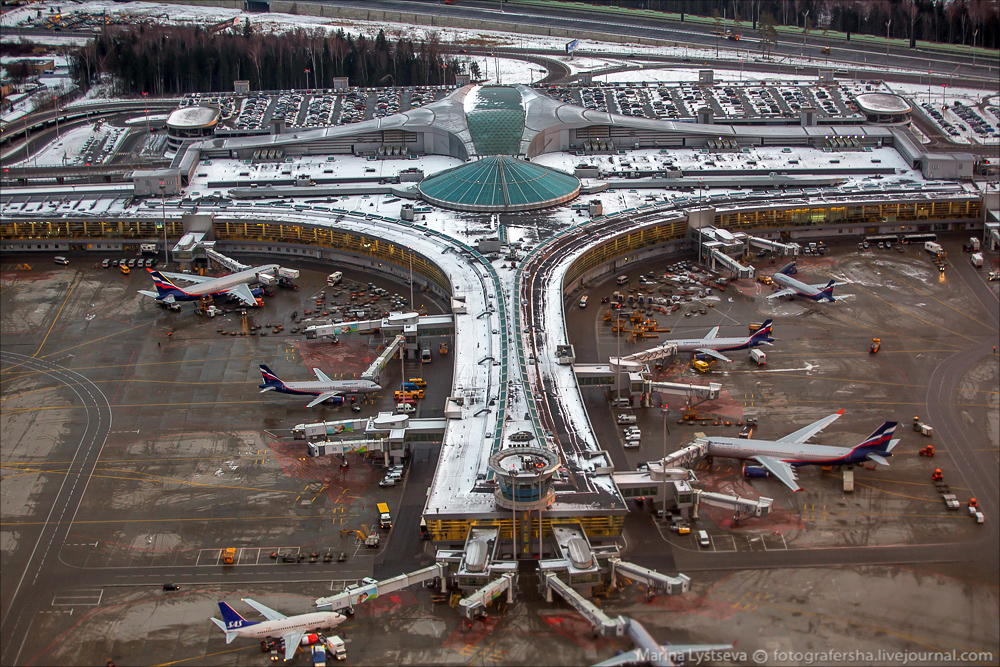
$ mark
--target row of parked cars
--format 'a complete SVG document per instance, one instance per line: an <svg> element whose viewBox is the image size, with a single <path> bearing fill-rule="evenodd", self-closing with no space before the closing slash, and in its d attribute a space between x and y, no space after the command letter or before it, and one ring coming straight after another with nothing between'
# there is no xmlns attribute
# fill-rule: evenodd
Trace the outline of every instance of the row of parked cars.
<svg viewBox="0 0 1000 667"><path fill-rule="evenodd" d="M155 258L145 258L117 259L113 259L105 258L102 262L102 268L125 266L132 268L151 268L156 266L159 261Z"/></svg>
<svg viewBox="0 0 1000 667"><path fill-rule="evenodd" d="M379 482L379 486L384 488L396 486L397 483L401 482L405 474L405 467L402 465L394 465L388 469L386 476Z"/></svg>

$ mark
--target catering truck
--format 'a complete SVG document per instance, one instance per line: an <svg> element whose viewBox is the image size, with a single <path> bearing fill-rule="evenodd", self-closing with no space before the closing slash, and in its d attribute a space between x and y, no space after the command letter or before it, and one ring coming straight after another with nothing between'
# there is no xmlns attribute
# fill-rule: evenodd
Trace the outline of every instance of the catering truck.
<svg viewBox="0 0 1000 667"><path fill-rule="evenodd" d="M391 517L387 503L377 503L377 509L379 513L379 522L382 529L392 529L392 522Z"/></svg>

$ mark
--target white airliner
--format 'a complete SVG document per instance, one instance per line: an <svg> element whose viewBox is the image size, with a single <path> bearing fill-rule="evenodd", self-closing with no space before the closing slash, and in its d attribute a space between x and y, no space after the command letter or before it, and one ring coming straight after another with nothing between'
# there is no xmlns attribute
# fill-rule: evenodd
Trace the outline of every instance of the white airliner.
<svg viewBox="0 0 1000 667"><path fill-rule="evenodd" d="M758 465L744 465L743 474L749 478L762 477L772 474L793 491L801 490L796 480L795 467L807 465L817 465L826 466L860 464L870 460L881 465L889 465L886 459L892 456L891 452L900 439L891 439L898 422L885 422L862 442L853 447L847 447L807 444L806 441L844 414L841 410L775 441L709 436L708 455L741 459L754 462Z"/></svg>
<svg viewBox="0 0 1000 667"><path fill-rule="evenodd" d="M334 403L343 403L343 394L365 394L379 391L383 388L378 384L370 380L333 380L317 368L312 369L317 377L317 381L302 381L284 382L265 365L259 365L264 383L258 385L262 392L273 391L280 393L317 396L305 407L310 408L330 399Z"/></svg>
<svg viewBox="0 0 1000 667"><path fill-rule="evenodd" d="M237 637L262 639L268 637L280 637L284 640L285 650L284 657L286 661L293 657L301 641L302 636L308 631L333 628L345 620L344 616L336 612L315 612L292 616L286 616L249 598L242 598L245 602L266 617L267 621L259 622L248 621L224 602L218 602L223 618L222 622L214 617L209 619L225 632L227 645Z"/></svg>
<svg viewBox="0 0 1000 667"><path fill-rule="evenodd" d="M704 339L681 339L665 341L664 345L676 345L677 352L686 351L694 352L698 356L710 356L721 361L730 362L733 361L719 352L724 351L731 351L752 348L762 344L770 345L773 341L770 335L772 328L772 319L767 319L758 330L748 337L717 338L720 327L714 327Z"/></svg>
<svg viewBox="0 0 1000 667"><path fill-rule="evenodd" d="M832 293L835 286L843 284L832 280L825 284L807 284L790 277L793 274L797 273L794 260L773 275L772 279L775 284L783 288L768 296L768 300L786 296L800 296L817 302L843 300L844 296L834 297Z"/></svg>
<svg viewBox="0 0 1000 667"><path fill-rule="evenodd" d="M255 267L218 278L208 278L191 274L180 274L149 270L157 291L138 290L140 294L168 303L199 300L203 296L233 296L239 298L245 305L257 306L256 297L260 295L260 290L251 290L247 283L258 281L258 274L272 272L280 267L276 263ZM194 284L181 288L172 281L187 281Z"/></svg>

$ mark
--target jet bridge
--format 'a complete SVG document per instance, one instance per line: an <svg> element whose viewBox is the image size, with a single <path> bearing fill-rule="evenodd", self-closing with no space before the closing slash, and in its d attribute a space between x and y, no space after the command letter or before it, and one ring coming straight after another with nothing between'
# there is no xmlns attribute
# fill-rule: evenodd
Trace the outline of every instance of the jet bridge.
<svg viewBox="0 0 1000 667"><path fill-rule="evenodd" d="M650 467L650 472L654 479L665 469L680 467L693 467L693 464L707 456L709 443L708 439L698 439L691 444L681 449L671 453L659 461L653 463Z"/></svg>
<svg viewBox="0 0 1000 667"><path fill-rule="evenodd" d="M446 569L444 565L436 564L411 573L404 574L379 582L369 579L364 579L360 585L348 586L343 592L330 596L316 599L315 604L319 611L333 611L346 610L353 611L354 605L373 600L379 596L406 588L412 585L434 580L439 580L444 591Z"/></svg>
<svg viewBox="0 0 1000 667"><path fill-rule="evenodd" d="M714 400L718 399L721 391L721 384L710 382L708 386L680 383L647 381L645 383L645 393L656 391L664 393L687 396L693 398L699 398L705 400Z"/></svg>
<svg viewBox="0 0 1000 667"><path fill-rule="evenodd" d="M613 557L609 562L611 566L611 577L612 585L615 585L617 576L622 576L634 581L642 582L649 589L656 591L661 591L669 595L683 594L689 591L691 579L686 575L680 574L676 577L661 574L653 570Z"/></svg>
<svg viewBox="0 0 1000 667"><path fill-rule="evenodd" d="M722 272L718 265L726 267L732 274L740 278L753 278L755 274L755 269L751 266L744 266L721 250L714 248L709 252L708 263L708 268L714 271Z"/></svg>
<svg viewBox="0 0 1000 667"><path fill-rule="evenodd" d="M612 357L608 360L612 368L619 367L624 371L642 372L644 369L642 365L651 362L677 355L677 347L675 342L667 341L657 346L622 357Z"/></svg>
<svg viewBox="0 0 1000 667"><path fill-rule="evenodd" d="M801 250L801 246L797 243L783 243L758 237L750 236L748 240L750 246L772 251L783 256L797 256Z"/></svg>
<svg viewBox="0 0 1000 667"><path fill-rule="evenodd" d="M499 577L489 582L483 586L460 600L457 605L463 615L471 621L480 611L484 611L485 607L505 592L509 603L514 601L514 588L517 583L517 574L513 572L506 572Z"/></svg>
<svg viewBox="0 0 1000 667"><path fill-rule="evenodd" d="M224 255L213 249L209 248L205 250L208 258L218 264L235 273L241 271L248 269L252 267Z"/></svg>
<svg viewBox="0 0 1000 667"><path fill-rule="evenodd" d="M693 515L697 519L697 509L702 502L715 507L733 509L735 513L733 521L737 522L743 519L752 517L761 518L768 516L773 500L764 496L756 499L743 498L699 490L695 492L696 496Z"/></svg>
<svg viewBox="0 0 1000 667"><path fill-rule="evenodd" d="M376 381L388 362L392 357L403 345L405 339L403 335L397 335L393 340L386 348L361 375L361 379Z"/></svg>
<svg viewBox="0 0 1000 667"><path fill-rule="evenodd" d="M610 618L600 609L581 595L573 588L558 578L556 572L547 572L542 575L542 583L547 603L553 601L553 591L562 597L594 627L597 632L604 636L622 636L626 633L628 622L625 618L620 616L615 619Z"/></svg>

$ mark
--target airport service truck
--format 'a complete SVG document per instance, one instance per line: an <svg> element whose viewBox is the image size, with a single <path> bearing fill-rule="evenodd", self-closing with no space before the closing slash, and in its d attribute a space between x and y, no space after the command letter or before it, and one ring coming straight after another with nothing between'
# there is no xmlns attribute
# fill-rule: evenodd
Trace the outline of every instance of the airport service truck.
<svg viewBox="0 0 1000 667"><path fill-rule="evenodd" d="M377 503L377 509L379 513L379 517L380 527L383 529L392 529L392 522L391 517L387 503Z"/></svg>
<svg viewBox="0 0 1000 667"><path fill-rule="evenodd" d="M984 261L982 253L976 252L971 255L971 260L972 265L976 268L982 268Z"/></svg>
<svg viewBox="0 0 1000 667"><path fill-rule="evenodd" d="M924 245L924 250L936 256L940 256L943 252L943 247L939 244L933 241L926 241Z"/></svg>
<svg viewBox="0 0 1000 667"><path fill-rule="evenodd" d="M334 636L325 638L325 646L327 653L339 661L345 660L347 656L345 642L338 636L334 635Z"/></svg>

